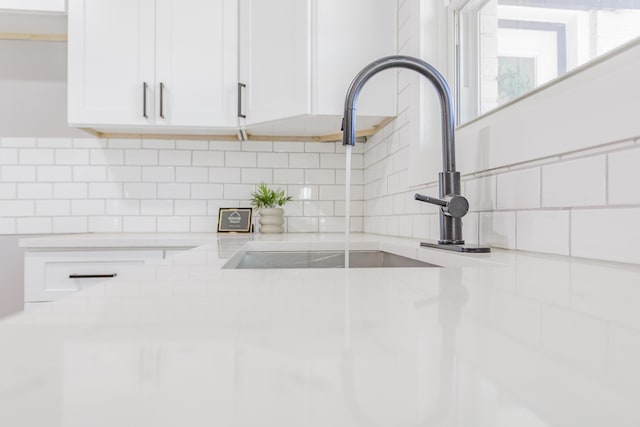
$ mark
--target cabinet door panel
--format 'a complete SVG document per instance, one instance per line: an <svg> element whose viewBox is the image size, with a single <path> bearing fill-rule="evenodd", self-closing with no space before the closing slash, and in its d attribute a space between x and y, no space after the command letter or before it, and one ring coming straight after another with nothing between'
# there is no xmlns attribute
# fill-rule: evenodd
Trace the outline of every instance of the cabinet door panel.
<svg viewBox="0 0 640 427"><path fill-rule="evenodd" d="M139 125L147 123L153 119L153 94L154 64L153 36L154 22L154 0L70 0L69 7L68 79L69 83L69 123L95 124ZM147 91L147 113L148 119L143 117L143 87L144 81L151 85Z"/></svg>
<svg viewBox="0 0 640 427"><path fill-rule="evenodd" d="M246 124L262 123L277 119L299 116L310 113L310 0L240 0L240 80L247 85L244 110L246 117Z"/></svg>
<svg viewBox="0 0 640 427"><path fill-rule="evenodd" d="M156 7L156 53L157 57L156 94L156 123L160 125L217 127L237 125L236 111L237 53L237 0L157 0ZM164 86L162 100L162 114L164 118L160 117L161 100L159 94L161 82Z"/></svg>

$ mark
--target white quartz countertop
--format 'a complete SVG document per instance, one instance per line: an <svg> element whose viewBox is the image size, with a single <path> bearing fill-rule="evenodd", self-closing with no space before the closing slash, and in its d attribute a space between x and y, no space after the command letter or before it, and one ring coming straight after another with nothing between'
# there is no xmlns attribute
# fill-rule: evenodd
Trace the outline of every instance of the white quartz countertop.
<svg viewBox="0 0 640 427"><path fill-rule="evenodd" d="M351 248L378 248L431 261L446 268L235 270L221 268L237 250L324 249L341 245L342 235L288 235L272 237L210 236L211 242L144 269L138 280L105 282L56 302L30 305L27 312L0 321L0 424L8 426L137 426L248 426L444 426L567 427L640 426L640 267L635 266L505 251L466 256L418 247L418 241L367 235L353 235Z"/></svg>

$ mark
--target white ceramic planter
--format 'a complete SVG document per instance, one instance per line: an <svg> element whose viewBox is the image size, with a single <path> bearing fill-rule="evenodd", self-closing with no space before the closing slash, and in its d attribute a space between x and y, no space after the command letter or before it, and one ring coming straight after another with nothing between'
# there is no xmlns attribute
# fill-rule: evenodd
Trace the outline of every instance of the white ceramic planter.
<svg viewBox="0 0 640 427"><path fill-rule="evenodd" d="M259 231L266 234L283 233L284 229L283 227L284 221L283 215L285 210L281 208L261 208L260 211L260 220L259 218L260 227Z"/></svg>

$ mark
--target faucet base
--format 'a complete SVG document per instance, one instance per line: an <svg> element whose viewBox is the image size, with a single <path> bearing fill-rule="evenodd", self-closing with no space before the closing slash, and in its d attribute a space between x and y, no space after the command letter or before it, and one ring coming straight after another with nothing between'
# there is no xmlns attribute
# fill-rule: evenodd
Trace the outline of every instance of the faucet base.
<svg viewBox="0 0 640 427"><path fill-rule="evenodd" d="M447 250L456 252L467 253L488 253L491 251L489 247L484 247L472 245L456 244L445 244L437 243L421 242L419 246L424 247Z"/></svg>

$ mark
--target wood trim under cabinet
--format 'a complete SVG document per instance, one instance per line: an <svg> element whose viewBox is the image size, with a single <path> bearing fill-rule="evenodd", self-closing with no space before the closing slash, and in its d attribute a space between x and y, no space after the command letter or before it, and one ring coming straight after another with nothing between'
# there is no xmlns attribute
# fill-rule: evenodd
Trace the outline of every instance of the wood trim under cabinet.
<svg viewBox="0 0 640 427"><path fill-rule="evenodd" d="M25 33L0 33L0 40L9 40L32 41L61 42L67 42L67 34L47 34Z"/></svg>
<svg viewBox="0 0 640 427"><path fill-rule="evenodd" d="M150 139L173 140L198 140L227 141L240 140L239 135L209 135L187 134L166 134L136 133L102 132L89 128L81 128L79 129L98 138L109 139ZM342 133L337 133L314 136L289 136L267 135L257 135L245 133L247 141L273 141L296 142L334 142L342 140ZM387 125L393 121L396 117L388 117L372 128L361 130L356 132L356 138L367 138L374 135Z"/></svg>

